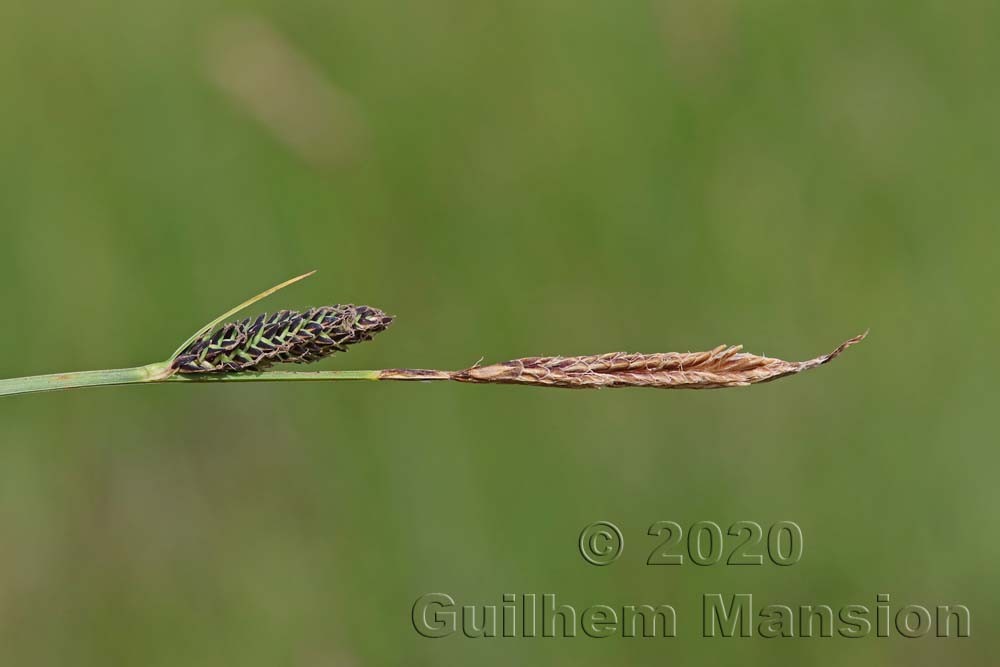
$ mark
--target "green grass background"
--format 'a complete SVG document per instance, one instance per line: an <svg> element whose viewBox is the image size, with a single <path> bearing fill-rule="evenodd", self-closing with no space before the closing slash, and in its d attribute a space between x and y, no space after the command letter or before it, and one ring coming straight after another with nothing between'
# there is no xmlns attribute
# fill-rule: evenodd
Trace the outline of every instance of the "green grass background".
<svg viewBox="0 0 1000 667"><path fill-rule="evenodd" d="M135 365L161 359L202 322L263 288L314 267L321 273L264 305L271 309L337 302L371 303L399 316L378 340L323 363L323 368L454 367L527 355L702 349L724 342L792 360L813 357L870 326L871 338L829 367L779 383L724 392L558 392L522 388L400 384L174 386L98 389L0 400L0 663L12 665L459 665L752 664L873 665L990 664L998 644L996 376L1000 51L997 3L917 0L856 1L465 2L35 2L3 0L0 17L0 377ZM355 104L366 135L354 157L324 168L304 160L214 84L206 66L214 33L247 14L266 22ZM575 605L670 602L681 617L677 640L425 640L409 626L412 601L435 590L467 603L499 603L502 592L550 592ZM751 591L762 602L875 605L875 593L891 593L894 604L965 603L974 614L971 639L700 640L700 594ZM646 567L649 523L657 520L798 521L806 535L805 556L794 568ZM582 526L612 519L625 531L625 555L606 569L585 564L574 545Z"/></svg>

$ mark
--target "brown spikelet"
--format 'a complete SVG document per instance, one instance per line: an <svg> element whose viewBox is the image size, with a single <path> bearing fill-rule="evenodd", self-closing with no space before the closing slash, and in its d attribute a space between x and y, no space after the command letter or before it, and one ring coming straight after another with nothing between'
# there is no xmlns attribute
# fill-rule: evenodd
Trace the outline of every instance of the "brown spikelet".
<svg viewBox="0 0 1000 667"><path fill-rule="evenodd" d="M741 352L742 346L720 346L706 352L636 354L619 352L590 356L564 357L530 357L484 366L476 366L449 374L449 379L461 382L519 384L566 388L640 387L703 389L745 386L773 380L817 367L834 359L849 347L864 339L867 332L845 342L831 353L804 362L792 362ZM384 379L405 379L388 376ZM441 379L428 377L411 379Z"/></svg>

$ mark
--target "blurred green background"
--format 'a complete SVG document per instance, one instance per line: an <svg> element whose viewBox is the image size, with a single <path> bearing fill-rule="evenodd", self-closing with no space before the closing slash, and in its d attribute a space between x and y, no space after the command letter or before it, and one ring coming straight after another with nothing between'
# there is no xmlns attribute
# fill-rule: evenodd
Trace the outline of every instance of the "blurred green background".
<svg viewBox="0 0 1000 667"><path fill-rule="evenodd" d="M748 390L562 392L513 387L369 384L122 387L0 399L0 663L14 665L563 665L701 663L852 665L989 664L1000 647L992 629L999 608L995 411L996 254L1000 205L1000 48L997 3L908 0L857 2L697 0L624 2L224 2L38 3L4 0L0 4L0 377L135 365L162 359L196 327L255 292L311 268L321 273L264 304L267 309L347 302L376 304L399 317L378 340L323 363L323 368L457 367L527 355L704 349L726 342L787 359L809 359L870 326L870 339L822 370ZM498 604L504 592L553 593L580 609L596 604L671 603L679 615L678 639L423 639L410 626L412 602L428 592L447 592L463 604ZM876 593L891 593L893 605L964 603L973 611L971 639L700 639L701 594L753 592L758 603L874 605ZM805 557L795 567L649 567L649 524L666 518L680 523L796 520L805 534ZM587 565L576 549L580 529L600 518L615 521L625 533L625 554L609 568Z"/></svg>

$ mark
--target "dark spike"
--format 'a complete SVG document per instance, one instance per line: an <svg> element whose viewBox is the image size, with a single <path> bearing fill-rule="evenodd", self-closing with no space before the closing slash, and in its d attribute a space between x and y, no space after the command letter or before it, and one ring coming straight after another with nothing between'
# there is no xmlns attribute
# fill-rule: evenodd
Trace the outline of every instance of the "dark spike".
<svg viewBox="0 0 1000 667"><path fill-rule="evenodd" d="M224 325L214 332L208 332L191 343L174 358L172 365L178 373L224 373L262 370L274 363L308 363L322 359L336 352L345 351L349 345L368 340L388 327L394 318L375 308L348 304L311 308L304 312L282 310L270 315L265 314Z"/></svg>

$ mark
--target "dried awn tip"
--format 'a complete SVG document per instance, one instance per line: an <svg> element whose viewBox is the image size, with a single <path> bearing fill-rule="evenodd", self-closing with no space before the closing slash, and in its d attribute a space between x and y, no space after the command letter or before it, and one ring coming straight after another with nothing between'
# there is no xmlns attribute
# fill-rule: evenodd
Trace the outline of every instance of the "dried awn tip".
<svg viewBox="0 0 1000 667"><path fill-rule="evenodd" d="M476 366L450 374L450 378L459 382L518 384L566 388L645 387L673 389L703 389L745 386L770 381L820 366L834 359L849 347L864 339L867 332L845 342L831 353L804 362L793 362L741 352L742 346L720 346L706 352L635 354L621 352L590 356L564 357L531 357L485 366Z"/></svg>

